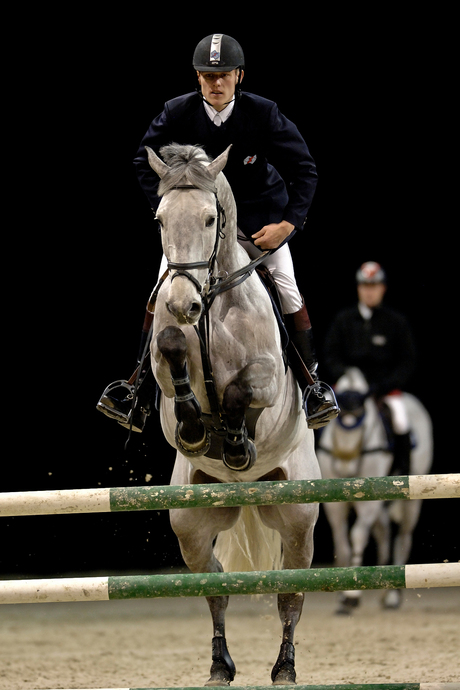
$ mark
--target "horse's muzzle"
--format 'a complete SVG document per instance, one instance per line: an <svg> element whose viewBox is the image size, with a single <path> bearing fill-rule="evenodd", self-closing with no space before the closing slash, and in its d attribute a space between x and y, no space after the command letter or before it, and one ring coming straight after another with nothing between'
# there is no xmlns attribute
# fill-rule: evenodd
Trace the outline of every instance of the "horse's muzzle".
<svg viewBox="0 0 460 690"><path fill-rule="evenodd" d="M194 325L198 323L202 310L202 305L201 301L195 300L190 301L190 300L183 301L171 300L166 303L167 309L175 318L178 324L183 325Z"/></svg>

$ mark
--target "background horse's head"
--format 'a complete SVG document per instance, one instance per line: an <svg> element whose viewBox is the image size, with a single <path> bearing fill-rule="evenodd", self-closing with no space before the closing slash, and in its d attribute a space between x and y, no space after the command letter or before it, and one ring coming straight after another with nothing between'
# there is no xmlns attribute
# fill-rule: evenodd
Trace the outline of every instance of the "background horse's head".
<svg viewBox="0 0 460 690"><path fill-rule="evenodd" d="M336 383L335 390L338 403L340 407L340 411L338 423L343 427L348 428L356 427L362 420L365 413L364 404L369 392L369 386L362 372L357 368L349 368L343 376Z"/></svg>
<svg viewBox="0 0 460 690"><path fill-rule="evenodd" d="M211 162L202 148L173 144L160 150L163 161L151 149L147 148L150 166L161 178L158 192L162 199L157 210L156 218L160 224L163 250L168 262L171 280L166 306L180 324L196 324L202 311L202 293L211 276L218 251L226 211L220 205L218 195L224 184L228 195L229 187L222 176L218 177L227 162L230 147Z"/></svg>

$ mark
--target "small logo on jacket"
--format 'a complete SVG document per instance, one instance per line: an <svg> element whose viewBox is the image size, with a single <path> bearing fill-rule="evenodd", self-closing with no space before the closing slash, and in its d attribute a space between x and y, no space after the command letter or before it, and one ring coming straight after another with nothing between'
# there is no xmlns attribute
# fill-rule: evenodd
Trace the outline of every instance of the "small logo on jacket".
<svg viewBox="0 0 460 690"><path fill-rule="evenodd" d="M243 160L244 165L253 164L254 164L257 158L257 155L252 155L254 156L248 156Z"/></svg>

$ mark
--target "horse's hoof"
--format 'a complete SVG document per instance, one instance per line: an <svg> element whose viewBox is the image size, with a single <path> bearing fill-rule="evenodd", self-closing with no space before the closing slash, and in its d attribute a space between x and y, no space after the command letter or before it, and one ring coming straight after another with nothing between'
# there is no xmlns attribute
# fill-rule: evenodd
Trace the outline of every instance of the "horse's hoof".
<svg viewBox="0 0 460 690"><path fill-rule="evenodd" d="M340 601L339 605L335 612L335 616L336 615L350 616L354 609L358 607L360 603L360 599L357 597L352 597L344 596Z"/></svg>
<svg viewBox="0 0 460 690"><path fill-rule="evenodd" d="M285 642L281 644L279 655L271 673L272 685L289 685L296 684L295 657L295 650L294 645L288 642Z"/></svg>
<svg viewBox="0 0 460 690"><path fill-rule="evenodd" d="M219 687L226 686L226 687L230 686L230 680L226 679L218 679L220 678L214 679L210 678L209 681L204 684L204 686L209 687Z"/></svg>
<svg viewBox="0 0 460 690"><path fill-rule="evenodd" d="M252 440L246 437L244 440L244 446L243 450L247 451L237 455L231 455L228 451L232 449L235 453L235 447L232 448L232 444L228 443L228 439L224 439L222 459L225 466L230 469L236 471L246 471L253 467L257 458L257 450L255 445Z"/></svg>
<svg viewBox="0 0 460 690"><path fill-rule="evenodd" d="M192 458L205 455L209 451L211 444L211 436L209 430L203 426L204 435L201 441L196 444L187 444L182 438L180 433L181 429L181 424L177 422L175 434L175 440L176 446L182 455Z"/></svg>
<svg viewBox="0 0 460 690"><path fill-rule="evenodd" d="M386 592L383 598L382 603L383 608L393 610L400 608L402 599L402 590L391 590Z"/></svg>
<svg viewBox="0 0 460 690"><path fill-rule="evenodd" d="M273 686L278 686L295 685L296 683L295 679L296 675L294 672L293 678L288 672L284 678L284 676L282 672L279 673L275 681L271 682Z"/></svg>
<svg viewBox="0 0 460 690"><path fill-rule="evenodd" d="M228 651L225 638L221 637L214 637L212 641L212 663L210 671L210 677L205 685L210 687L215 686L228 686L235 676L236 670L234 663Z"/></svg>
<svg viewBox="0 0 460 690"><path fill-rule="evenodd" d="M351 616L352 612L352 609L347 607L343 605L341 605L334 611L335 615L342 616Z"/></svg>
<svg viewBox="0 0 460 690"><path fill-rule="evenodd" d="M273 680L271 685L291 685L296 684L296 674L294 666L287 661L280 669Z"/></svg>

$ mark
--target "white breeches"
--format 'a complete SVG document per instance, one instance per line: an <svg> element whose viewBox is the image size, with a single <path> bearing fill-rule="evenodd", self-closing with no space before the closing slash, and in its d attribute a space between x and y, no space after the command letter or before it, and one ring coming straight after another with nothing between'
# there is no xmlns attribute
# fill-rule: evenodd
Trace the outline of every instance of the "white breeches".
<svg viewBox="0 0 460 690"><path fill-rule="evenodd" d="M407 409L401 394L396 393L385 396L384 400L390 410L393 428L394 432L397 434L407 434L410 430L410 424Z"/></svg>
<svg viewBox="0 0 460 690"><path fill-rule="evenodd" d="M277 286L284 314L291 314L300 310L303 304L303 300L296 283L293 263L291 253L287 242L275 252L267 257L262 263L268 268ZM243 236L238 233L238 242L247 252L251 260L258 257L262 251ZM163 254L160 266L159 277L161 277L167 268L167 260Z"/></svg>
<svg viewBox="0 0 460 690"><path fill-rule="evenodd" d="M288 243L285 244L270 255L262 262L269 270L276 284L284 314L291 314L300 310L303 304L303 300L296 283L294 268L291 254ZM238 242L247 252L251 260L258 257L263 251L257 247L238 231Z"/></svg>

